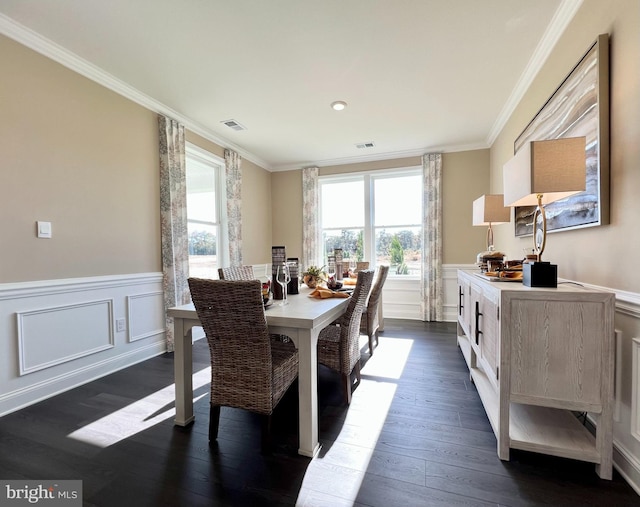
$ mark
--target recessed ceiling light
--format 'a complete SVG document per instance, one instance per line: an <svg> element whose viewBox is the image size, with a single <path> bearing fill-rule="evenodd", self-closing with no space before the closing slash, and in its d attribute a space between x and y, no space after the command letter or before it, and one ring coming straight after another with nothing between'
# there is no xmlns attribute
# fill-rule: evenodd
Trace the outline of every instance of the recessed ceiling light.
<svg viewBox="0 0 640 507"><path fill-rule="evenodd" d="M332 109L337 110L335 111L340 111L345 109L347 105L347 103L343 101L336 101L331 104Z"/></svg>

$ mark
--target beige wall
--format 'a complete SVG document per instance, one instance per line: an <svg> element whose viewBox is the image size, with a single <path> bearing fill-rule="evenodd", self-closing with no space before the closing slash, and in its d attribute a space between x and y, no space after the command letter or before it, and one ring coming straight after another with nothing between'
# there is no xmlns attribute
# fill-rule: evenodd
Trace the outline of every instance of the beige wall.
<svg viewBox="0 0 640 507"><path fill-rule="evenodd" d="M476 253L484 249L486 238L486 229L471 226L472 200L489 191L489 150L475 150L463 152L443 154L443 263L449 264L475 263ZM272 173L273 211L273 243L287 246L287 256L302 258L302 171L297 171ZM420 156L391 160L323 167L319 171L320 176L357 172L421 166Z"/></svg>
<svg viewBox="0 0 640 507"><path fill-rule="evenodd" d="M287 257L302 259L302 170L294 170L296 171L276 172L271 174L273 220L272 245L285 245Z"/></svg>
<svg viewBox="0 0 640 507"><path fill-rule="evenodd" d="M3 75L0 81L0 209L3 252L0 267L0 283L151 272L161 271L157 114L142 107L5 37L0 37L0 59L3 63ZM271 239L271 173L243 159L243 256L246 263L269 262ZM187 139L218 156L224 157L224 148L187 131ZM53 239L37 239L36 220L51 221L53 232Z"/></svg>
<svg viewBox="0 0 640 507"><path fill-rule="evenodd" d="M489 193L489 149L443 154L443 161L443 264L464 264L475 263L478 252L486 250L486 237L487 227L472 227L472 202L482 195Z"/></svg>
<svg viewBox="0 0 640 507"><path fill-rule="evenodd" d="M3 66L0 86L0 236L2 243L0 283L159 271L161 267L160 252L158 149L157 119L155 114L7 38L0 36L0 60ZM37 239L35 223L38 219L52 222L53 239Z"/></svg>
<svg viewBox="0 0 640 507"><path fill-rule="evenodd" d="M271 262L272 214L271 204L272 200L271 173L247 160L242 160L241 164L242 176L242 207L243 263L248 264L259 264ZM192 132L186 131L186 140L215 155L224 159L224 148Z"/></svg>
<svg viewBox="0 0 640 507"><path fill-rule="evenodd" d="M512 156L514 140L601 33L610 33L611 144L610 209L611 221L609 225L549 234L544 259L558 264L559 276L618 289L637 292L640 287L640 271L629 267L635 266L637 253L640 249L640 200L637 195L640 184L640 131L640 93L638 82L640 75L640 8L637 0L618 0L607 2L596 0L586 0L516 110L491 148L491 188L494 193L502 192L502 166ZM521 256L524 248L531 246L532 238L514 238L512 222L511 226L496 227L496 242L512 259Z"/></svg>
<svg viewBox="0 0 640 507"><path fill-rule="evenodd" d="M243 260L244 264L258 264L271 262L271 246L277 244L272 242L273 233L272 222L272 174L247 160L242 160L243 181L242 186L242 214Z"/></svg>

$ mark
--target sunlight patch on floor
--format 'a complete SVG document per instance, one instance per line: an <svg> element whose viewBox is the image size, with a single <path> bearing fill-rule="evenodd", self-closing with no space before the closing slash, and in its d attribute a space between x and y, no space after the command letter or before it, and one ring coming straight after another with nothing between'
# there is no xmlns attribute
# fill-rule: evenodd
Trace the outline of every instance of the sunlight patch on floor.
<svg viewBox="0 0 640 507"><path fill-rule="evenodd" d="M397 385L393 380L401 377L414 341L410 340L382 337L374 354L362 369L362 381L353 394L352 401L345 416L340 433L332 443L323 447L307 468L296 505L307 507L329 506L334 507L349 507L355 503L367 470L396 392Z"/></svg>
<svg viewBox="0 0 640 507"><path fill-rule="evenodd" d="M307 468L296 505L301 506L332 505L351 505L346 499L355 501L371 459L377 441L384 424L396 390L395 383L363 379L354 394L343 424L343 429L346 433L363 432L365 437L358 435L358 445L342 442L339 435L331 445L323 447Z"/></svg>
<svg viewBox="0 0 640 507"><path fill-rule="evenodd" d="M362 369L362 374L364 375L394 379L400 379L413 345L413 340L394 338L386 336L379 339L379 345L374 349L374 353L367 361L365 365Z"/></svg>
<svg viewBox="0 0 640 507"><path fill-rule="evenodd" d="M172 384L142 399L84 426L68 435L67 437L103 448L106 448L149 428L167 419L175 416L175 384ZM211 368L208 367L193 374L193 387L194 391L200 387L209 384L211 380ZM207 392L194 398L194 402L207 395Z"/></svg>

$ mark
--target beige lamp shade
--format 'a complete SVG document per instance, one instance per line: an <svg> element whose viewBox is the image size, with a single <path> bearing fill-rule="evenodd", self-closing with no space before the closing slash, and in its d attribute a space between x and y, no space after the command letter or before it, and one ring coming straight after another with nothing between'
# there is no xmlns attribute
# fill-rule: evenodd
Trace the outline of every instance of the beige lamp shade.
<svg viewBox="0 0 640 507"><path fill-rule="evenodd" d="M510 207L536 205L540 204L538 196L541 196L541 205L547 204L586 190L586 137L576 137L539 141L533 141L523 145L514 157L504 165L503 172L504 204Z"/></svg>
<svg viewBox="0 0 640 507"><path fill-rule="evenodd" d="M510 222L510 208L504 206L504 198L503 194L486 194L473 201L473 209L472 226L487 226L493 224L507 223Z"/></svg>

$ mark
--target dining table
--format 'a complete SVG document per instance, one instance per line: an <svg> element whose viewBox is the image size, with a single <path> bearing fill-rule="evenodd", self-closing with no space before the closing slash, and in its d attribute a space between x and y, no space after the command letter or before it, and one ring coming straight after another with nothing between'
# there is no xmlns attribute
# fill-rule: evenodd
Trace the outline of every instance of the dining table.
<svg viewBox="0 0 640 507"><path fill-rule="evenodd" d="M302 285L298 293L288 295L286 305L282 305L282 300L277 300L264 310L270 333L289 336L298 349L299 359L298 393L299 399L299 454L310 457L315 456L320 448L318 437L317 357L317 344L320 331L341 316L347 309L349 298L336 297L321 299L310 297L312 290ZM186 426L192 423L195 418L193 407L193 359L192 352L193 340L192 329L201 325L192 303L167 309L167 315L173 318L174 336L174 347L175 404L176 408L175 425Z"/></svg>

